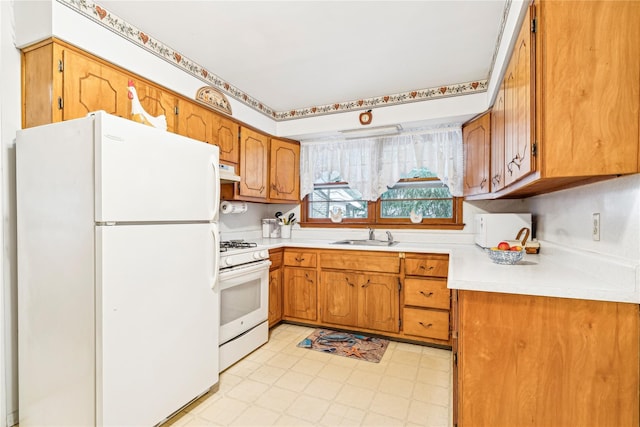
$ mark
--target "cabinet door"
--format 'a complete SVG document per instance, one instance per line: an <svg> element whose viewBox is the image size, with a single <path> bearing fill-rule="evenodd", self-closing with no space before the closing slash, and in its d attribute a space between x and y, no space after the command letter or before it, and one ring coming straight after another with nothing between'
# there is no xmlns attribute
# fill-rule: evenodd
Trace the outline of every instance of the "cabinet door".
<svg viewBox="0 0 640 427"><path fill-rule="evenodd" d="M282 285L282 268L277 268L269 272L269 309L268 318L269 328L281 321L283 312L282 308L283 304Z"/></svg>
<svg viewBox="0 0 640 427"><path fill-rule="evenodd" d="M533 48L533 40L531 30L531 8L530 8L517 38L510 62L508 66L504 82L505 92L505 185L513 183L532 172L535 167L532 156L533 130L533 84L532 66Z"/></svg>
<svg viewBox="0 0 640 427"><path fill-rule="evenodd" d="M91 112L103 110L110 114L129 119L131 118L131 102L128 97L128 86L129 76L115 69L86 57L69 49L64 49L63 54L63 120L67 120L84 117Z"/></svg>
<svg viewBox="0 0 640 427"><path fill-rule="evenodd" d="M26 128L62 121L62 112L58 106L58 97L62 95L62 76L59 70L59 65L63 60L63 49L57 44L52 43L35 48L23 51L22 62L22 91L23 127Z"/></svg>
<svg viewBox="0 0 640 427"><path fill-rule="evenodd" d="M399 278L396 276L390 276L359 274L358 279L359 292L358 299L358 326L369 329L392 332L399 332Z"/></svg>
<svg viewBox="0 0 640 427"><path fill-rule="evenodd" d="M241 180L239 184L239 192L241 196L263 198L267 198L267 182L268 176L267 172L268 140L267 136L241 126L240 157L240 172Z"/></svg>
<svg viewBox="0 0 640 427"><path fill-rule="evenodd" d="M634 304L468 291L459 291L458 378L458 426L481 425L490 426L637 426L639 422L639 318L638 305Z"/></svg>
<svg viewBox="0 0 640 427"><path fill-rule="evenodd" d="M504 188L505 172L505 124L504 83L501 85L497 95L496 100L491 112L491 142L490 146L491 158L490 166L491 186L490 190L493 192L498 191Z"/></svg>
<svg viewBox="0 0 640 427"><path fill-rule="evenodd" d="M283 316L305 320L317 320L317 292L316 271L311 269L284 267L284 297Z"/></svg>
<svg viewBox="0 0 640 427"><path fill-rule="evenodd" d="M209 110L194 103L185 101L181 99L179 101L179 109L177 129L178 133L184 136L197 140L213 144L214 138L213 128L212 124L215 119L214 113Z"/></svg>
<svg viewBox="0 0 640 427"><path fill-rule="evenodd" d="M599 175L635 173L639 171L640 95L640 1L596 1L580 2L580 7L573 7L576 3L538 1L536 5L537 18L540 23L536 36L536 66L540 118L537 128L541 132L537 137L543 144L542 151L541 174L546 177Z"/></svg>
<svg viewBox="0 0 640 427"><path fill-rule="evenodd" d="M462 129L465 164L464 169L464 186L463 190L465 196L488 193L490 186L489 182L490 164L490 113L485 114L474 120L464 125Z"/></svg>
<svg viewBox="0 0 640 427"><path fill-rule="evenodd" d="M300 151L300 147L298 143L280 140L272 138L270 143L269 194L270 199L276 201L289 201L299 203L299 187L300 179L299 175Z"/></svg>
<svg viewBox="0 0 640 427"><path fill-rule="evenodd" d="M238 164L240 156L239 141L239 125L233 121L218 115L213 115L217 118L214 124L214 136L213 143L219 147L220 151L220 160L225 163Z"/></svg>
<svg viewBox="0 0 640 427"><path fill-rule="evenodd" d="M176 109L178 104L178 100L175 96L171 95L167 92L160 89L136 80L134 80L134 85L143 109L152 116L157 116L164 115L167 123L167 130L171 132L176 132Z"/></svg>
<svg viewBox="0 0 640 427"><path fill-rule="evenodd" d="M358 275L352 273L344 272L323 271L320 276L321 314L321 322L330 323L348 326L357 326L358 318L357 314L358 308Z"/></svg>

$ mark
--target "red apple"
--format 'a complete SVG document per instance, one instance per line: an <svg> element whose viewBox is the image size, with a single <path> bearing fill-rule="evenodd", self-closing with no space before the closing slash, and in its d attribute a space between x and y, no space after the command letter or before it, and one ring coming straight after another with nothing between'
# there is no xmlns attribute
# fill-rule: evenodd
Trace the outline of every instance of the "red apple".
<svg viewBox="0 0 640 427"><path fill-rule="evenodd" d="M509 249L512 251L521 251L522 249L522 247L520 246L513 246Z"/></svg>
<svg viewBox="0 0 640 427"><path fill-rule="evenodd" d="M511 247L509 243L502 241L504 242L500 242L497 246L499 250L510 250L510 246Z"/></svg>

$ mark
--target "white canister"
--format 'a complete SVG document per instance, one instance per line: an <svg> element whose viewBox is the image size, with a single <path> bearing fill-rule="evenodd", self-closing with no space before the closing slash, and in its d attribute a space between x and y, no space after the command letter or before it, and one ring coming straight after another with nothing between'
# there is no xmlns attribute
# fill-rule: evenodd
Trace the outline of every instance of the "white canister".
<svg viewBox="0 0 640 427"><path fill-rule="evenodd" d="M281 225L281 238L291 238L291 225L283 225L285 224Z"/></svg>

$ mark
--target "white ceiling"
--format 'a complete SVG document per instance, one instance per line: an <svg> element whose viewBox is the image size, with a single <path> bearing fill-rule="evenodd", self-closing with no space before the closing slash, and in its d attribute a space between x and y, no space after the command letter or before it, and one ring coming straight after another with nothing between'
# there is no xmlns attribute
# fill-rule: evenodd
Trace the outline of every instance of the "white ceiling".
<svg viewBox="0 0 640 427"><path fill-rule="evenodd" d="M499 40L506 0L385 1L215 1L97 0L98 4L276 111L282 111L394 94L409 91L488 79Z"/></svg>

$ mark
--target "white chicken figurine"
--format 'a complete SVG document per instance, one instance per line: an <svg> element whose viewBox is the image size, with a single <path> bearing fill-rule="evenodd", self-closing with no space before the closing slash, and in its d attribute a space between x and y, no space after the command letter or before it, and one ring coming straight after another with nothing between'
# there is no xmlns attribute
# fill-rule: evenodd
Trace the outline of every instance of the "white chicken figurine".
<svg viewBox="0 0 640 427"><path fill-rule="evenodd" d="M131 110L132 114L132 119L140 123L167 131L167 124L165 115L162 115L155 117L146 112L143 108L139 100L133 81L129 79L128 86L128 97L132 102Z"/></svg>
<svg viewBox="0 0 640 427"><path fill-rule="evenodd" d="M417 214L413 208L410 213L410 219L412 223L420 223L422 220L422 214Z"/></svg>
<svg viewBox="0 0 640 427"><path fill-rule="evenodd" d="M343 218L342 213L343 215L343 212L341 208L339 208L336 210L329 211L330 218L332 222L337 223L341 222Z"/></svg>

